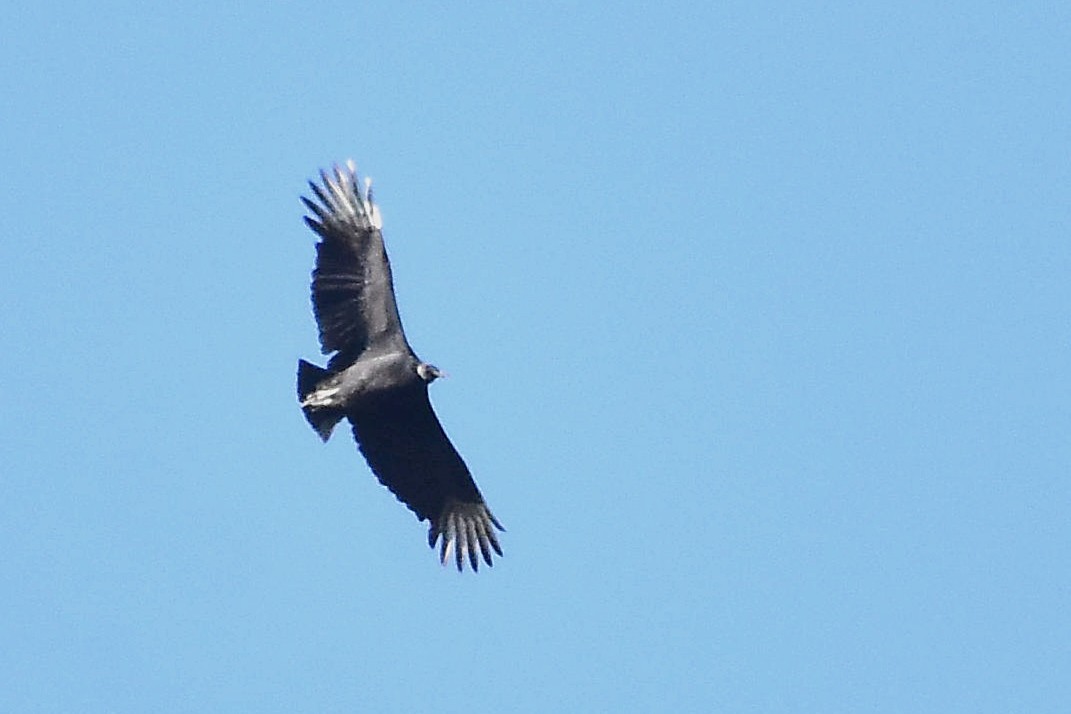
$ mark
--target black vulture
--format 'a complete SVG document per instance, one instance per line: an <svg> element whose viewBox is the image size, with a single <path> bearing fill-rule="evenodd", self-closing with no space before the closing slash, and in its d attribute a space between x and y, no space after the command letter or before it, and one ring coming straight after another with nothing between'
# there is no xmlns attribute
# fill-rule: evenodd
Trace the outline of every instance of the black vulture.
<svg viewBox="0 0 1071 714"><path fill-rule="evenodd" d="M380 214L372 195L370 179L360 184L352 160L344 168L336 166L332 174L320 171L323 186L308 182L316 201L301 197L311 214L304 220L319 237L315 267L312 274L311 295L323 355L334 353L325 369L299 359L297 379L300 404L306 419L325 443L342 417L349 420L358 446L378 480L423 521L429 520L428 542L432 549L441 538L440 560L444 565L453 553L459 572L466 557L475 572L478 568L478 554L492 566L491 551L503 555L494 530L504 530L488 508L469 471L445 433L429 402L428 385L443 373L416 356L404 334L395 299L391 269L382 238Z"/></svg>

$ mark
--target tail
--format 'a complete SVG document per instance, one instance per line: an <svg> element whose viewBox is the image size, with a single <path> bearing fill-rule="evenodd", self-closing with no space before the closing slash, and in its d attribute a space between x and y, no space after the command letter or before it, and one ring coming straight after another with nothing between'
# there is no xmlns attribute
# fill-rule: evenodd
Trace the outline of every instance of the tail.
<svg viewBox="0 0 1071 714"><path fill-rule="evenodd" d="M305 404L307 398L316 388L319 383L330 375L328 371L303 360L299 360L297 379L298 395L306 419L324 442L328 440L336 424L343 418L344 414L341 410L325 407L316 407Z"/></svg>

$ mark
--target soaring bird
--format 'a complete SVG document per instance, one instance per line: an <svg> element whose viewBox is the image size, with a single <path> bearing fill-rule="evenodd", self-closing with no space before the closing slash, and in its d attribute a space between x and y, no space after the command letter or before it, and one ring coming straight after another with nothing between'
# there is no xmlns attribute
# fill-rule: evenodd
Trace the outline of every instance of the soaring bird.
<svg viewBox="0 0 1071 714"><path fill-rule="evenodd" d="M429 520L428 544L434 549L441 540L439 559L444 565L453 554L460 572L467 557L473 571L478 570L479 556L491 567L492 552L503 555L494 529L504 530L488 508L467 467L442 428L429 400L429 387L443 372L416 356L405 337L396 302L391 269L384 245L380 212L373 199L370 179L360 182L353 161L328 173L320 171L322 185L309 181L314 200L301 197L310 214L304 220L319 237L310 291L323 354L331 356L326 369L299 359L297 377L298 396L305 418L325 443L340 420L347 418L358 446L375 476L422 521Z"/></svg>

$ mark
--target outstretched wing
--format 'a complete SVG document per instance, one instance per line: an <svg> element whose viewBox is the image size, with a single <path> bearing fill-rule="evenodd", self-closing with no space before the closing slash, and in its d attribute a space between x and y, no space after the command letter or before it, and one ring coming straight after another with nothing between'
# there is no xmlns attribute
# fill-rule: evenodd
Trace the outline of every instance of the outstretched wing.
<svg viewBox="0 0 1071 714"><path fill-rule="evenodd" d="M473 570L477 570L479 554L488 565L492 565L491 551L503 555L494 530L504 530L487 507L467 467L445 433L431 406L426 385L421 383L384 394L347 413L360 449L379 481L422 520L429 520L429 545L434 548L441 535L440 560L445 563L453 552L460 571L466 555Z"/></svg>
<svg viewBox="0 0 1071 714"><path fill-rule="evenodd" d="M323 353L339 352L338 359L354 359L368 347L382 347L399 351L408 350L395 299L391 269L383 242L379 212L372 199L370 183L362 191L354 166L351 161L345 169L335 166L333 176L321 171L322 186L309 182L316 201L301 197L312 216L306 216L305 221L320 237L315 268L312 275L311 295Z"/></svg>

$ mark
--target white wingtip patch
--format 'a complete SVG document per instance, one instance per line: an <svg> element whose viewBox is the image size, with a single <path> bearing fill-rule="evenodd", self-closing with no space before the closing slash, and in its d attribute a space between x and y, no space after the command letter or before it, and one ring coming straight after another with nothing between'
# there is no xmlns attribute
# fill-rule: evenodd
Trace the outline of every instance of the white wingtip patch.
<svg viewBox="0 0 1071 714"><path fill-rule="evenodd" d="M440 555L441 565L445 567L451 559L455 546L455 539L451 537L446 540L445 545Z"/></svg>
<svg viewBox="0 0 1071 714"><path fill-rule="evenodd" d="M374 203L371 178L366 177L363 182L359 181L356 164L353 159L346 159L345 168L335 165L333 175L321 171L321 176L331 205L327 206L336 216L354 223L363 230L382 228L382 218L378 206Z"/></svg>
<svg viewBox="0 0 1071 714"><path fill-rule="evenodd" d="M478 571L481 557L488 567L493 565L492 552L502 557L502 551L494 532L494 528L503 529L482 501L478 503L449 500L441 516L430 524L428 543L434 549L438 542L440 563L445 566L453 559L459 572L464 571L466 561L473 572Z"/></svg>
<svg viewBox="0 0 1071 714"><path fill-rule="evenodd" d="M351 185L363 209L364 215L371 226L377 229L382 229L382 219L378 205L374 202L373 193L373 181L371 177L367 176L363 180L364 187L363 191L359 190L359 185L357 179L357 174L355 162L350 158L347 162L347 166L350 170Z"/></svg>

